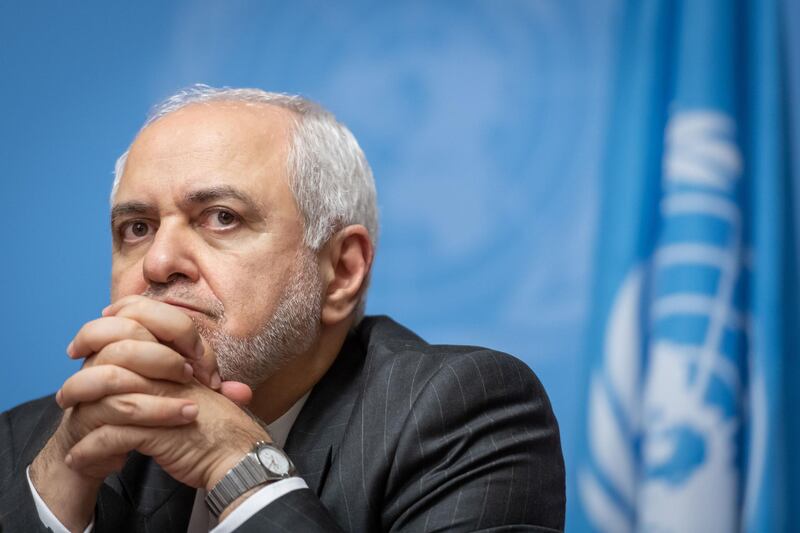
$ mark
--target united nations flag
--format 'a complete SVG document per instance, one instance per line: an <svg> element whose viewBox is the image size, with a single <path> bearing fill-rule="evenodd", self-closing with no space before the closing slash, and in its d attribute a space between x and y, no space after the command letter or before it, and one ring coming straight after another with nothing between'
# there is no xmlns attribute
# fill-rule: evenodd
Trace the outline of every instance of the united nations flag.
<svg viewBox="0 0 800 533"><path fill-rule="evenodd" d="M800 351L790 166L781 5L777 0L628 1L599 228L592 324L589 331L587 386L582 441L574 471L577 500L568 525L576 530L686 532L780 531L800 529Z"/></svg>

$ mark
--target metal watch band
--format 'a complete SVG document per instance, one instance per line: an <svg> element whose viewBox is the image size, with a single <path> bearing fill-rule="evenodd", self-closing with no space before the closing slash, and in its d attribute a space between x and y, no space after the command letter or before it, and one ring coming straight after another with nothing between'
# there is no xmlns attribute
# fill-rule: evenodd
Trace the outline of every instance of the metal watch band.
<svg viewBox="0 0 800 533"><path fill-rule="evenodd" d="M205 502L210 511L218 518L225 508L240 496L254 487L290 477L294 474L294 468L284 451L271 444L264 442L258 442L251 451L246 454L242 459L222 477L206 495ZM279 473L271 471L258 459L257 451L263 448L267 448L284 457L290 466L288 473Z"/></svg>

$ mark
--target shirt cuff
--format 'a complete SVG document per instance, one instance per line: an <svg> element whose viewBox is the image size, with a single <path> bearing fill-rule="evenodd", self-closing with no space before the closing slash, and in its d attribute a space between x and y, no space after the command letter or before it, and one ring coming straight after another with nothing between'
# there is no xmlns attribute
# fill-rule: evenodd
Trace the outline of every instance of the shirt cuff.
<svg viewBox="0 0 800 533"><path fill-rule="evenodd" d="M30 465L26 469L26 477L37 511L40 520L47 528L51 529L53 533L70 533L68 529L62 524L49 508L38 493L31 480L29 473ZM82 533L91 533L93 529L95 518L93 513L92 519Z"/></svg>
<svg viewBox="0 0 800 533"><path fill-rule="evenodd" d="M293 477L268 484L246 499L238 506L221 522L216 527L211 530L211 533L228 533L232 532L265 507L277 499L290 492L301 489L308 488L305 480L300 477Z"/></svg>

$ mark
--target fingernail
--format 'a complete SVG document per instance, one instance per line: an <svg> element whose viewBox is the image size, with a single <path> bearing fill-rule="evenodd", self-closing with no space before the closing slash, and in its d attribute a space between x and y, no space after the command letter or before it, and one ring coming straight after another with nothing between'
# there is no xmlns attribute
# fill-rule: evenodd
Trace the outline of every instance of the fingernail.
<svg viewBox="0 0 800 533"><path fill-rule="evenodd" d="M72 353L74 341L70 341L66 349L66 353L71 357L73 356L73 351Z"/></svg>
<svg viewBox="0 0 800 533"><path fill-rule="evenodd" d="M192 366L188 363L185 363L184 368L184 374L186 379L188 379L192 378L194 374L194 370Z"/></svg>
<svg viewBox="0 0 800 533"><path fill-rule="evenodd" d="M101 314L103 316L107 316L113 304L111 304L102 309Z"/></svg>
<svg viewBox="0 0 800 533"><path fill-rule="evenodd" d="M221 378L218 372L219 371L214 371L214 372L211 377L210 382L210 387L215 390L219 389L221 385Z"/></svg>
<svg viewBox="0 0 800 533"><path fill-rule="evenodd" d="M65 464L69 467L72 463L73 459L71 455L72 454L67 454L64 460Z"/></svg>
<svg viewBox="0 0 800 533"><path fill-rule="evenodd" d="M63 404L63 396L62 391L63 390L59 389L56 394L55 398L58 405L63 408L62 406Z"/></svg>
<svg viewBox="0 0 800 533"><path fill-rule="evenodd" d="M193 404L189 404L182 407L181 412L183 418L190 421L195 419L199 411L197 406Z"/></svg>
<svg viewBox="0 0 800 533"><path fill-rule="evenodd" d="M195 355L197 359L201 359L204 356L205 348L201 338L198 338L195 345L194 349Z"/></svg>

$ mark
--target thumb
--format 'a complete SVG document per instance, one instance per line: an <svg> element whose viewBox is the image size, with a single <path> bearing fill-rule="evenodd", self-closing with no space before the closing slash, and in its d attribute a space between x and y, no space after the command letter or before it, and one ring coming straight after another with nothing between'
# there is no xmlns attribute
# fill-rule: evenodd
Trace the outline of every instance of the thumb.
<svg viewBox="0 0 800 533"><path fill-rule="evenodd" d="M219 392L234 403L240 406L247 406L252 400L253 392L250 387L243 383L235 381L223 381Z"/></svg>

